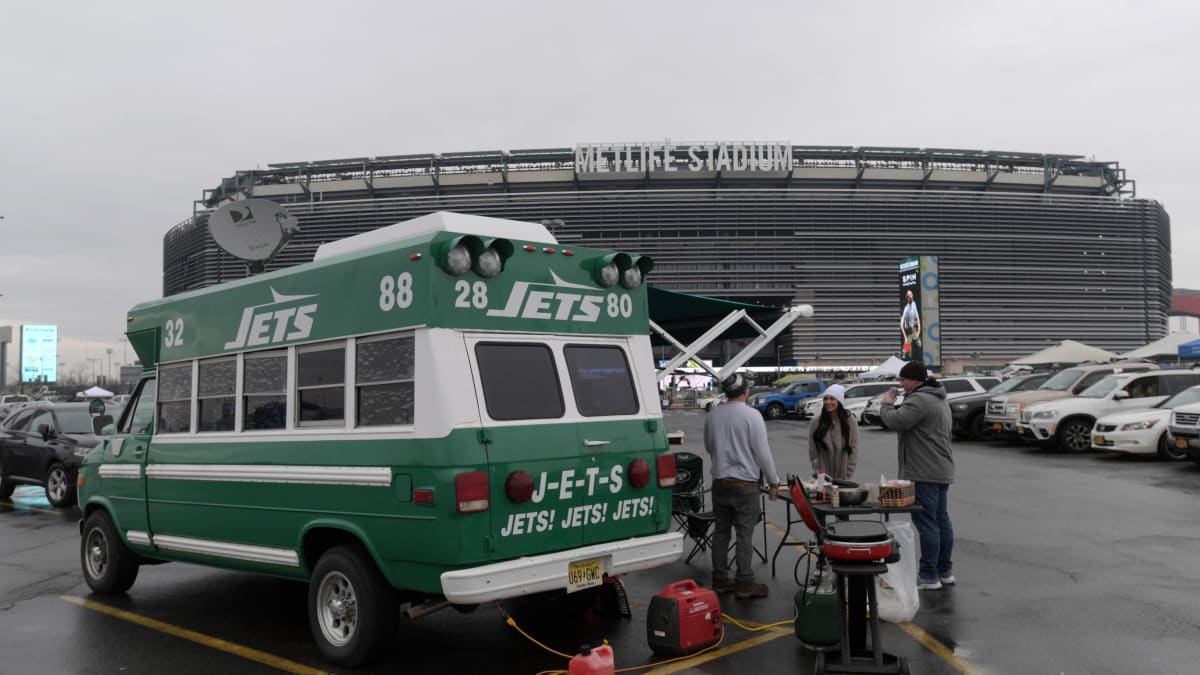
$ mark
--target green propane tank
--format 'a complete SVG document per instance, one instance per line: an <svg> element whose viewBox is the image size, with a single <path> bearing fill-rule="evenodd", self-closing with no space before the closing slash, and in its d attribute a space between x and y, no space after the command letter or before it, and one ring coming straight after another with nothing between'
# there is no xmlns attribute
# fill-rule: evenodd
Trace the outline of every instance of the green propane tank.
<svg viewBox="0 0 1200 675"><path fill-rule="evenodd" d="M797 638L809 649L821 650L838 644L840 640L840 630L836 589L830 584L822 584L817 587L803 588L796 592L794 599L796 614L794 621L794 631Z"/></svg>

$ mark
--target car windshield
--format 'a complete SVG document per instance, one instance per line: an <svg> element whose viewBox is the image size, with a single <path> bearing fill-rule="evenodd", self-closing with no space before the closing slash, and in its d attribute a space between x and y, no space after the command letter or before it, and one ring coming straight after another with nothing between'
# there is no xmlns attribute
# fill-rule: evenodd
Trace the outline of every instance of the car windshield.
<svg viewBox="0 0 1200 675"><path fill-rule="evenodd" d="M89 434L93 433L91 420L91 416L85 407L74 407L70 408L60 408L55 411L62 428L60 432L70 434Z"/></svg>
<svg viewBox="0 0 1200 675"><path fill-rule="evenodd" d="M1168 409L1183 405L1200 402L1200 387L1192 387L1177 394L1161 402L1153 407Z"/></svg>
<svg viewBox="0 0 1200 675"><path fill-rule="evenodd" d="M1067 391L1081 377L1083 371L1075 369L1070 369L1060 372L1049 379L1038 389L1052 391Z"/></svg>
<svg viewBox="0 0 1200 675"><path fill-rule="evenodd" d="M1103 398L1126 381L1124 378L1109 376L1103 378L1083 391L1079 396L1089 398Z"/></svg>
<svg viewBox="0 0 1200 675"><path fill-rule="evenodd" d="M1000 383L987 392L990 394L998 394L1036 389L1050 377L1049 373L1041 375L1035 375L1015 377Z"/></svg>

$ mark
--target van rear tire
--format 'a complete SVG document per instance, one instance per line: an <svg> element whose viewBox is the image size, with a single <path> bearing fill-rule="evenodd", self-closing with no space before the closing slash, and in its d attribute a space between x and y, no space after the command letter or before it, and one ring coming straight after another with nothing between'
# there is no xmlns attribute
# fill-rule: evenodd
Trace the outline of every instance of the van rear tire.
<svg viewBox="0 0 1200 675"><path fill-rule="evenodd" d="M319 651L330 662L348 668L358 667L377 657L395 633L397 608L395 591L381 574L372 559L360 549L340 546L329 550L320 557L310 581L308 600L310 627Z"/></svg>
<svg viewBox="0 0 1200 675"><path fill-rule="evenodd" d="M133 584L139 572L139 560L136 554L129 550L121 539L107 512L103 510L96 510L86 518L81 539L81 567L86 582L93 591L102 595L124 594Z"/></svg>

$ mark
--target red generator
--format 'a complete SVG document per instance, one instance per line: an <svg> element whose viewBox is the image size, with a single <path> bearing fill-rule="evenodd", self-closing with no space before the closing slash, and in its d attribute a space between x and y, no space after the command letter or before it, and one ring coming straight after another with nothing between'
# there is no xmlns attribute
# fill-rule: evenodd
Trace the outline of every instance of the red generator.
<svg viewBox="0 0 1200 675"><path fill-rule="evenodd" d="M647 637L650 648L656 655L681 656L693 653L717 643L721 639L723 628L720 605L716 593L710 589L700 587L691 579L670 583L662 592L652 598L647 615Z"/></svg>

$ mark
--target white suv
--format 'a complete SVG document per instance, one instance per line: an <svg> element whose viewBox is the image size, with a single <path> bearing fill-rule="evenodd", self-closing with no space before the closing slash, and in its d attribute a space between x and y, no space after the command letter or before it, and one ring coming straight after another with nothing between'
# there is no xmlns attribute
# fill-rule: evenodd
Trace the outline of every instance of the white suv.
<svg viewBox="0 0 1200 675"><path fill-rule="evenodd" d="M1144 372L1109 375L1103 378L1076 396L1032 404L1021 409L1017 432L1022 438L1039 442L1048 447L1058 446L1067 451L1078 452L1092 449L1091 429L1098 418L1115 413L1149 408L1163 401L1168 397L1200 383L1200 373L1188 370L1153 370Z"/></svg>
<svg viewBox="0 0 1200 675"><path fill-rule="evenodd" d="M983 377L971 376L951 376L937 379L947 393L947 400L952 401L957 398L985 392L999 384L999 378L987 376ZM881 424L879 410L881 403L881 395L871 399L867 404L860 419L860 423L867 424ZM896 401L894 405L899 405L903 399L903 391Z"/></svg>
<svg viewBox="0 0 1200 675"><path fill-rule="evenodd" d="M885 381L854 384L845 384L844 407L860 421L863 409L871 398L886 391L890 388L899 386L898 381ZM803 418L814 418L819 415L822 408L824 397L819 396L799 401L796 405L795 411Z"/></svg>

